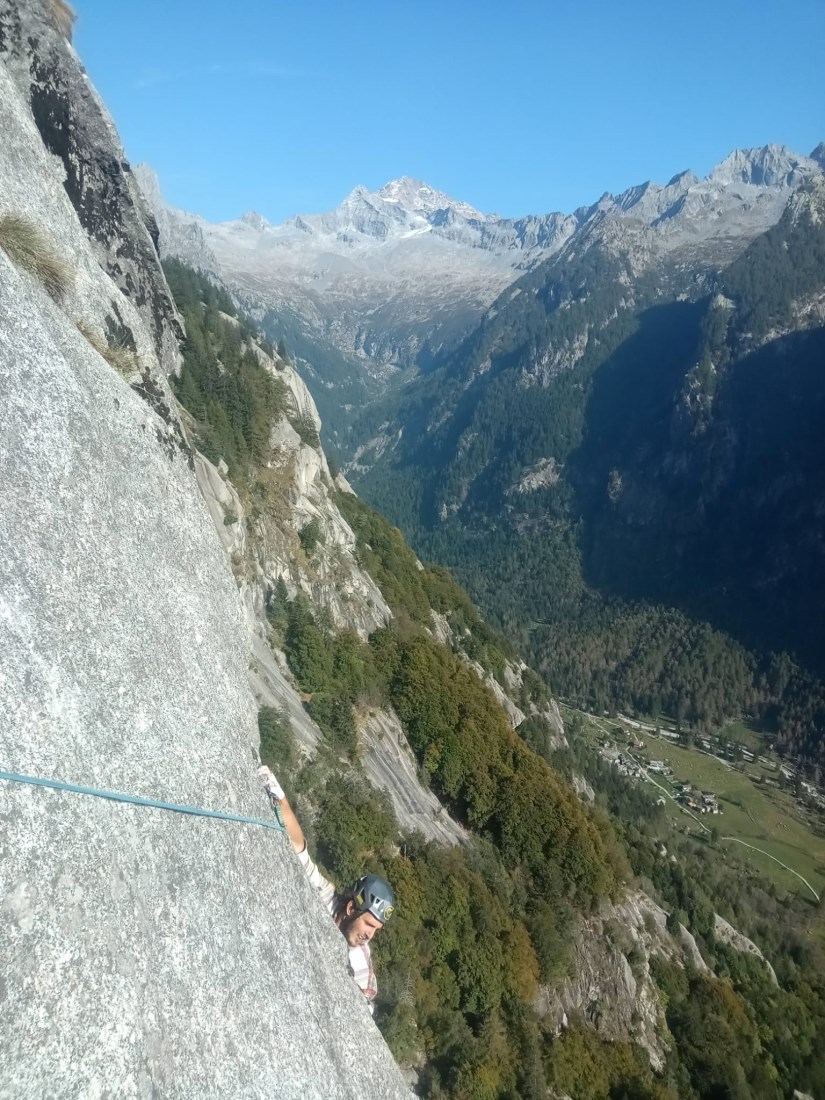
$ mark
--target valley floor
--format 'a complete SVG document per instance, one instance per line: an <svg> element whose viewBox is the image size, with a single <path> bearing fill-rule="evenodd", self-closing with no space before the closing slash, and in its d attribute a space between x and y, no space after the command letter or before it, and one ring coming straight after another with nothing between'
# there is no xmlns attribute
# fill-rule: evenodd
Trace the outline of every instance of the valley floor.
<svg viewBox="0 0 825 1100"><path fill-rule="evenodd" d="M808 898L825 890L825 815L795 795L792 783L781 773L782 764L773 755L763 756L755 763L744 760L732 762L712 754L698 745L687 747L622 719L609 719L579 712L584 719L582 730L592 745L612 753L615 762L619 751L630 763L630 775L653 785L674 828L728 848L735 842L738 858L767 877L780 888ZM714 797L720 813L700 813L701 792ZM681 786L689 784L696 793L696 804L680 800ZM661 762L668 772L650 771L650 762Z"/></svg>

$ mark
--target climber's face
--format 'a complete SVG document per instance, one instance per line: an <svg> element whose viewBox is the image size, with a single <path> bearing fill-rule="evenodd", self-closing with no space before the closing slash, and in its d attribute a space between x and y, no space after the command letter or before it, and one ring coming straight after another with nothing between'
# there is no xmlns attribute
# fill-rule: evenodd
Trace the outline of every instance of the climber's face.
<svg viewBox="0 0 825 1100"><path fill-rule="evenodd" d="M340 928L350 947L360 946L369 942L378 930L382 928L382 922L370 913L358 914L354 909L354 904L351 900L347 906L344 919L341 924Z"/></svg>

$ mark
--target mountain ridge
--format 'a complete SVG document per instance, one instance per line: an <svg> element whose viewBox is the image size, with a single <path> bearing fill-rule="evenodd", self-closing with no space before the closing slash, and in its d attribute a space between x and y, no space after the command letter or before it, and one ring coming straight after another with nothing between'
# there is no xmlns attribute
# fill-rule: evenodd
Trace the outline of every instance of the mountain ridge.
<svg viewBox="0 0 825 1100"><path fill-rule="evenodd" d="M642 263L645 255L670 254L674 264L699 263L712 267L733 259L751 239L777 221L792 189L823 171L819 162L774 144L732 153L702 180L683 170L664 185L648 181L574 210L507 218L482 213L420 181L403 176L372 191L359 185L334 210L319 214L299 214L275 226L256 213L216 224L164 205L157 181L146 167L136 167L161 228L161 249L223 279L274 337L286 336L314 389L329 440L341 447L347 431L341 405L364 403L414 373L429 369L460 343L508 285L576 242L628 240Z"/></svg>
<svg viewBox="0 0 825 1100"><path fill-rule="evenodd" d="M520 619L565 617L565 601L598 618L591 599L645 600L678 608L756 648L758 661L737 650L739 711L771 713L779 722L781 744L821 769L825 747L816 732L821 719L821 687L804 683L803 668L822 675L819 620L806 614L807 600L825 584L816 517L821 506L813 419L823 400L815 368L825 317L825 179L820 174L793 190L780 219L723 268L674 265L669 256L650 249L646 228L617 222L612 240L597 225L502 294L474 332L431 377L422 377L363 414L353 433L359 444L348 467L356 487L390 514L428 554L457 570L484 608L512 621L520 616L508 599L522 585ZM780 699L759 686L771 647L796 653L802 663L790 692ZM709 709L692 704L691 721L719 721L734 714L714 701ZM515 553L525 574L500 590L495 580ZM656 691L646 689L618 705L655 708ZM565 680L565 691L578 698L587 681L581 671ZM623 654L627 681L640 673ZM554 585L529 579L556 571ZM589 704L600 710L612 701L602 694ZM678 705L670 678L669 713ZM560 633L561 653L576 647Z"/></svg>
<svg viewBox="0 0 825 1100"><path fill-rule="evenodd" d="M388 204L399 207L404 213L424 216L452 212L467 219L496 224L514 225L543 219L583 217L609 205L625 211L635 208L644 195L680 192L702 185L728 187L736 184L761 188L794 188L809 178L812 172L821 167L820 160L825 154L825 142L821 142L808 156L800 155L780 144L735 149L714 166L705 177L698 177L690 168L676 172L664 186L651 179L632 185L617 193L606 191L594 202L581 204L571 211L531 212L525 215L505 216L482 212L462 200L458 200L422 181L408 176L397 177L374 189L358 183L344 198L338 206L327 212L312 214L299 212L275 224L256 210L218 223L210 223L202 216L169 206L177 214L197 219L200 224L228 226L243 222L262 232L268 230L275 231L298 222L311 228L319 221L326 225L336 225L336 215L348 211L361 202ZM136 165L141 178L148 179L152 170L146 165Z"/></svg>

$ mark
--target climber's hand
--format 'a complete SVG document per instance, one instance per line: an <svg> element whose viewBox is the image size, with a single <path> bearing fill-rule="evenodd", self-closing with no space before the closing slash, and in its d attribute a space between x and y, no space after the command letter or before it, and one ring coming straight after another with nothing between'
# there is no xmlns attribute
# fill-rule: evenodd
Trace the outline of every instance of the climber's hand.
<svg viewBox="0 0 825 1100"><path fill-rule="evenodd" d="M264 787L267 794L272 798L277 801L284 799L285 795L284 791L271 769L266 766L262 766L258 769L257 774Z"/></svg>
<svg viewBox="0 0 825 1100"><path fill-rule="evenodd" d="M296 852L303 853L306 848L306 841L300 825L297 820L283 789L277 779L269 768L261 765L257 773L267 795Z"/></svg>

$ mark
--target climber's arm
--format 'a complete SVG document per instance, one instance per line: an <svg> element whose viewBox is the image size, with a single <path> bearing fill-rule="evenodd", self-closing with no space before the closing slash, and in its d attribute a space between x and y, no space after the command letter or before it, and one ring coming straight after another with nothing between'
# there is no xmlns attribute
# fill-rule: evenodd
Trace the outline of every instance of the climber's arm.
<svg viewBox="0 0 825 1100"><path fill-rule="evenodd" d="M303 831L278 780L267 766L259 769L258 774L273 805L281 820L311 884L320 893L325 904L330 905L335 893L334 885L322 875L309 855Z"/></svg>
<svg viewBox="0 0 825 1100"><path fill-rule="evenodd" d="M306 842L303 831L279 782L269 767L261 766L258 770L258 776L262 783L273 808L284 827L295 850L300 855L306 848Z"/></svg>
<svg viewBox="0 0 825 1100"><path fill-rule="evenodd" d="M302 829L294 813L286 796L284 795L279 802L282 817L285 828L293 847L298 854L302 853L306 848L306 840Z"/></svg>

